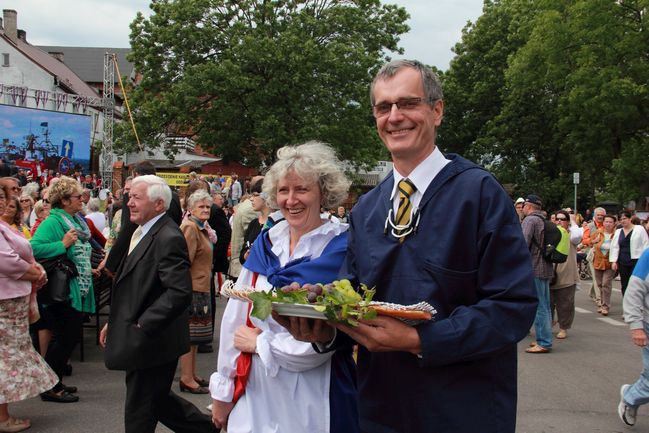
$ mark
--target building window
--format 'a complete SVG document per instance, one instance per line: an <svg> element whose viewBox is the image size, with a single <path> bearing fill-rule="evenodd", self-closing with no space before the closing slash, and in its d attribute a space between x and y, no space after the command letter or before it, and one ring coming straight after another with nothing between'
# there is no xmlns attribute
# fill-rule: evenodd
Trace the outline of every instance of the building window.
<svg viewBox="0 0 649 433"><path fill-rule="evenodd" d="M2 66L6 67L10 66L9 59L9 53L2 53Z"/></svg>

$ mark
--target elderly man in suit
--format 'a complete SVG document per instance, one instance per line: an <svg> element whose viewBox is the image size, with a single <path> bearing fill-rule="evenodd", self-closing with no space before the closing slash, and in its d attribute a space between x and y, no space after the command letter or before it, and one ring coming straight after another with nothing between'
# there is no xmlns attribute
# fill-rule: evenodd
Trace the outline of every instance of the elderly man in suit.
<svg viewBox="0 0 649 433"><path fill-rule="evenodd" d="M115 275L109 321L101 331L100 342L105 348L105 363L108 369L126 370L125 431L135 433L155 432L158 420L174 431L191 432L217 432L209 416L203 414L193 405L170 391L179 356L189 351L188 309L192 295L192 289L187 248L183 235L174 221L166 213L171 201L171 191L162 178L152 175L144 175L133 180L129 201L130 221L137 226L131 238L128 252L119 265Z"/></svg>

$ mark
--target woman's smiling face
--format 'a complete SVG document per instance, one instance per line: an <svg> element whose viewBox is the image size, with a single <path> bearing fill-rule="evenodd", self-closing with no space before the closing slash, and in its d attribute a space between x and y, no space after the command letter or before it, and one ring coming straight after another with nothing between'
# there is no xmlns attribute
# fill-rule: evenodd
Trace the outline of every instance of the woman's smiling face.
<svg viewBox="0 0 649 433"><path fill-rule="evenodd" d="M317 182L308 181L298 176L290 170L285 177L279 180L277 187L277 203L281 212L291 228L300 236L308 232L321 225L320 213L321 195L320 189Z"/></svg>

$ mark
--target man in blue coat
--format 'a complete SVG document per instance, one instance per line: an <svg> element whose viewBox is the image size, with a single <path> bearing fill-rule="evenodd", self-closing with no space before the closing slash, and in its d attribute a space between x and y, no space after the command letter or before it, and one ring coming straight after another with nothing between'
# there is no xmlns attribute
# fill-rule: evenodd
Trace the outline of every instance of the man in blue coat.
<svg viewBox="0 0 649 433"><path fill-rule="evenodd" d="M436 132L442 121L444 104L439 80L431 70L417 61L400 60L386 64L374 79L371 90L371 101L379 135L391 154L394 162L394 172L361 199L351 211L349 249L341 276L376 289L375 300L408 305L425 300L437 309L434 320L412 327L392 318L381 316L353 328L336 325L338 331L334 341L334 330L318 321L312 328L300 318L285 319L284 323L297 338L334 348L349 337L359 343L358 366L360 423L362 432L511 433L515 431L517 391L517 343L526 335L533 321L537 303L534 289L531 258L523 238L519 220L508 196L494 177L482 168L456 155L442 153L435 145Z"/></svg>

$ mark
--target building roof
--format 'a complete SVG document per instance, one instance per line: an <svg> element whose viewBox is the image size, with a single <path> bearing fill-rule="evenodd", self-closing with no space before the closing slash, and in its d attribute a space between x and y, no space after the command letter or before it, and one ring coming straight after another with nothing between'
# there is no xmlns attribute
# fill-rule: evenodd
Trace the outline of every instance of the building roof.
<svg viewBox="0 0 649 433"><path fill-rule="evenodd" d="M39 66L46 71L57 78L60 87L69 92L85 97L98 98L99 96L92 87L87 84L70 68L41 49L26 42L18 38L15 44L8 36L6 36L4 31L0 29L0 35L6 42L15 46L17 50L21 52Z"/></svg>
<svg viewBox="0 0 649 433"><path fill-rule="evenodd" d="M126 59L127 54L132 50L128 48L83 47L50 46L39 46L39 48L48 53L63 53L63 62L77 74L80 78L86 82L95 83L102 83L104 70L104 57L105 53L115 53L119 69L121 76L130 76L134 68L133 64ZM116 74L115 79L118 79Z"/></svg>

